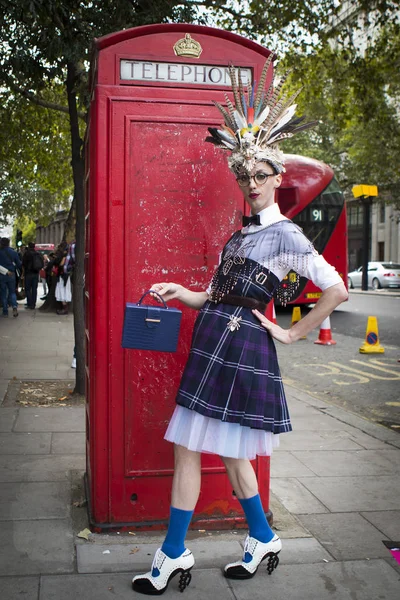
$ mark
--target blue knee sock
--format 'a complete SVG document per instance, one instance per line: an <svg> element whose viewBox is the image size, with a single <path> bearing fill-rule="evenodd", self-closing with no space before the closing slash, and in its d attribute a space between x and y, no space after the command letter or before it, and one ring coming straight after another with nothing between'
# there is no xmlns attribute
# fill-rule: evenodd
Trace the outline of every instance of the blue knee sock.
<svg viewBox="0 0 400 600"><path fill-rule="evenodd" d="M185 548L184 543L188 527L194 511L190 511L178 509L171 506L170 513L170 519L167 534L161 549L169 558L174 559L179 557L184 552Z"/></svg>
<svg viewBox="0 0 400 600"><path fill-rule="evenodd" d="M259 494L255 496L247 499L238 499L245 513L249 528L249 535L253 537L261 542L266 543L270 541L275 535L269 525L264 512Z"/></svg>

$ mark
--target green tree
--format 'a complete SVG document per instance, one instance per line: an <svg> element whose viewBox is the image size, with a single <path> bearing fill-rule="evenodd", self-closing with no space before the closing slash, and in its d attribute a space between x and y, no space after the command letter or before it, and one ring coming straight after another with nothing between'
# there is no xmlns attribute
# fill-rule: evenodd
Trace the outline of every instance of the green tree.
<svg viewBox="0 0 400 600"><path fill-rule="evenodd" d="M27 214L33 219L38 219L43 225L51 218L57 208L69 208L72 191L72 180L69 154L70 150L68 115L62 112L51 110L28 101L23 95L3 89L0 93L0 220L4 223L11 217L21 217ZM44 89L42 96L50 102L54 100L62 101L62 86L58 85L55 89Z"/></svg>
<svg viewBox="0 0 400 600"><path fill-rule="evenodd" d="M397 66L400 61L400 26L394 23L382 28L374 44L368 47L363 54L355 49L342 44L333 47L326 42L312 54L287 54L284 63L292 69L292 86L296 87L299 81L304 81L305 85L299 100L299 112L320 121L319 126L311 133L286 142L283 148L287 151L296 152L315 157L332 165L344 188L351 187L355 182L362 181L378 185L380 189L394 189L400 180L400 75Z"/></svg>

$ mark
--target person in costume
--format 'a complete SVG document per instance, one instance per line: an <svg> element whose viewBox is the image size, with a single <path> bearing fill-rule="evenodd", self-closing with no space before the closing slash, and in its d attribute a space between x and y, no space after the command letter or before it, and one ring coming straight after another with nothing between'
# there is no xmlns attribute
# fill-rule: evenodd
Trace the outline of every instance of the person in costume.
<svg viewBox="0 0 400 600"><path fill-rule="evenodd" d="M221 129L211 128L207 140L230 152L228 162L252 214L243 218L243 228L232 235L223 250L220 264L207 291L193 292L176 283L157 283L151 287L167 301L176 299L199 312L194 328L191 348L176 399L177 404L164 438L174 444L175 462L169 526L163 545L157 550L150 572L133 577L132 584L134 591L153 595L163 593L172 577L180 572L179 588L182 592L190 582L194 558L190 550L185 547L185 538L199 494L201 481L200 458L202 452L218 454L224 462L230 481L247 519L249 530L241 559L224 567L226 578L245 579L252 578L263 560L269 574L277 567L282 544L267 522L258 491L257 479L250 461L257 456L271 455L279 443L279 434L292 430L275 348L274 340L287 344L295 342L319 325L348 295L340 275L317 252L298 226L281 214L275 199L275 189L280 186L284 170L284 157L277 142L313 125L295 116L294 97L281 97L282 82L265 87L272 60L272 54L265 64L257 91L254 86L244 92L240 74L231 69L234 104L226 97L226 108L215 103L225 119ZM279 285L290 270L310 279L323 291L317 305L288 331L268 320L264 315L267 303L276 295L284 305L290 298L291 289Z"/></svg>

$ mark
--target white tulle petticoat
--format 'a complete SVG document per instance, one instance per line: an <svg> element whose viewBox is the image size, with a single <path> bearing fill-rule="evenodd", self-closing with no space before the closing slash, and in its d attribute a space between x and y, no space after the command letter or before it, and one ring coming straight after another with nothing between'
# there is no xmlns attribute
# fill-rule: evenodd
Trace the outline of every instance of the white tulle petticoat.
<svg viewBox="0 0 400 600"><path fill-rule="evenodd" d="M257 456L270 456L279 445L279 434L275 434L265 431L242 426L236 423L230 423L202 415L181 405L177 405L172 416L164 438L168 441L181 445L193 451L211 453L226 457L246 459L253 460Z"/></svg>

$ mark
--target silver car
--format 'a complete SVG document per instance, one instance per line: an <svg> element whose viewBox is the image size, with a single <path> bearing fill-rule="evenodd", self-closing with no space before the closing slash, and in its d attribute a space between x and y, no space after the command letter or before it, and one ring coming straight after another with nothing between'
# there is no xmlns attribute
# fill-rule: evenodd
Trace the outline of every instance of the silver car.
<svg viewBox="0 0 400 600"><path fill-rule="evenodd" d="M368 265L368 287L372 287L373 289L390 288L395 288L400 287L400 264L391 262L370 262ZM362 286L362 267L359 267L357 270L353 271L348 274L348 287L351 289Z"/></svg>

